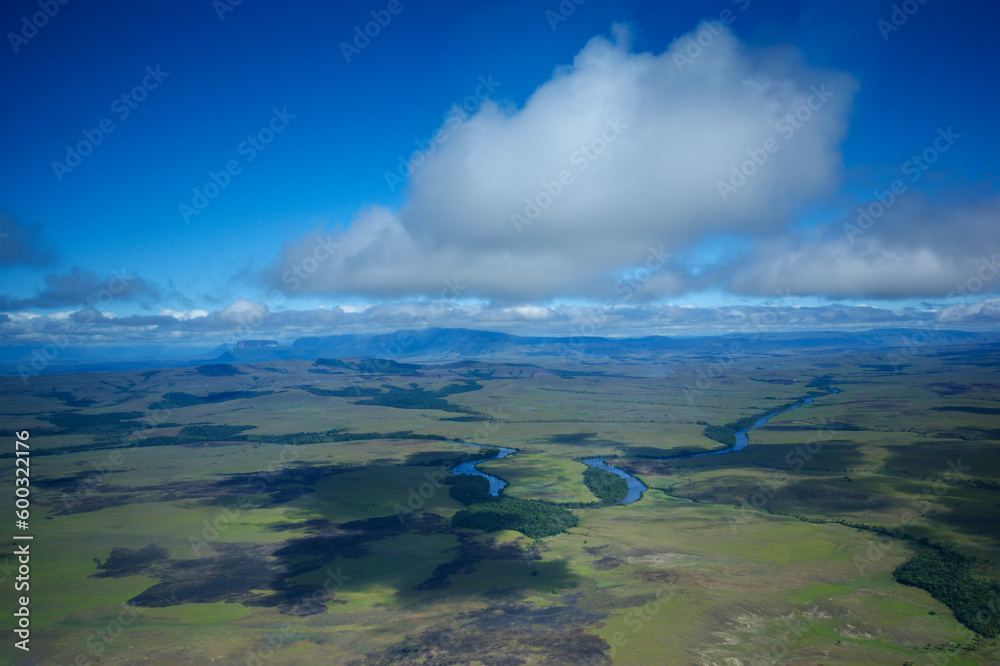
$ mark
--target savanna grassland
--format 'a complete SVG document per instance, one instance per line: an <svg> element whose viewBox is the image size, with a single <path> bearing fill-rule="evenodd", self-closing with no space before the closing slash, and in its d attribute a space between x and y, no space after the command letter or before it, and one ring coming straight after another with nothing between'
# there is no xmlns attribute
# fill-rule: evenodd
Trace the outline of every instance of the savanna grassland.
<svg viewBox="0 0 1000 666"><path fill-rule="evenodd" d="M967 598L943 602L948 590L902 584L895 573L904 563L932 563L912 575L957 577L955 568L934 569L943 553L959 557L961 575L988 593L1000 572L1000 351L994 347L924 347L893 365L888 349L848 351L815 347L761 353L719 347L630 359L530 358L508 362L380 363L287 361L161 370L0 378L4 434L28 430L31 448L31 660L13 651L11 612L4 611L5 659L51 664L712 664L976 664L1000 662L1000 650L988 627L1000 598L980 604L980 634L956 617ZM502 500L477 501L474 488L454 483L448 469L483 452L452 440L516 448L518 453L478 467L509 482ZM654 460L723 448L705 432L811 395L815 403L771 418L742 451L680 460ZM603 456L650 487L635 504L601 506L615 487L587 485L582 457ZM454 515L498 508L546 514L520 531L471 529ZM12 608L15 559L9 541L0 552L3 608ZM12 445L3 451L2 486L13 489Z"/></svg>

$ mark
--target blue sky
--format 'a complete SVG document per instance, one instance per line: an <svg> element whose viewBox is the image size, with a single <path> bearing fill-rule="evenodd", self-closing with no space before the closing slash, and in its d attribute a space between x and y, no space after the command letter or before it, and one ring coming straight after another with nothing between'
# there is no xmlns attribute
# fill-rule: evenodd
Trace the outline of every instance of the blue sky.
<svg viewBox="0 0 1000 666"><path fill-rule="evenodd" d="M128 277L73 334L82 342L207 340L258 316L254 331L286 339L322 328L386 330L418 320L507 330L564 331L585 312L617 314L600 332L616 335L687 329L680 305L716 311L772 305L848 313L838 325L947 321L959 326L996 324L1000 281L989 263L997 249L997 91L994 84L1000 11L993 3L893 2L556 2L342 2L280 6L256 2L87 3L5 2L0 83L8 98L0 131L3 159L0 202L0 334L10 342L37 342L69 314L86 309L118 274ZM846 228L896 182L899 194L860 235ZM524 215L565 168L568 184L526 225ZM770 141L774 152L741 183L732 173ZM191 212L214 173L225 184L198 214ZM289 274L310 263L324 237L330 247L304 281ZM97 142L75 167L66 147ZM601 154L573 154L604 132ZM779 118L795 111L809 117L791 130ZM400 180L400 156L423 161ZM354 41L366 26L375 37ZM911 161L926 152L933 164Z"/></svg>

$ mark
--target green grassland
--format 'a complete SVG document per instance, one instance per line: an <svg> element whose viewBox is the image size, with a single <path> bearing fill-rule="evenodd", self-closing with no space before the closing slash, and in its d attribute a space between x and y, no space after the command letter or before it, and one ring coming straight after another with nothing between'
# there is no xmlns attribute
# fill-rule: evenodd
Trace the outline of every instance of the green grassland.
<svg viewBox="0 0 1000 666"><path fill-rule="evenodd" d="M860 664L979 664L1000 662L997 639L975 635L926 590L897 582L896 569L936 551L927 542L943 544L970 561L969 576L1000 580L1000 354L993 348L926 348L895 367L885 359L894 351L678 352L642 359L530 359L529 364L482 363L475 373L425 364L380 367L356 361L284 361L248 365L111 373L0 378L0 416L9 443L15 430L31 432L31 562L32 658L39 663L260 663L417 664L458 663L591 664ZM585 481L582 457L605 456L650 486L641 501L625 506L571 508L576 525L537 539L512 530L486 532L451 522L466 507L451 496L448 470L479 451L448 440L517 448L517 454L478 467L509 482L501 502L598 503ZM704 430L779 407L817 390L818 383L841 389L750 432L750 447L731 454L661 462L649 458L720 449ZM13 545L0 547L4 632L13 628ZM12 489L14 462L8 455L0 472L3 487ZM0 648L0 661L19 659L8 639ZM300 444L287 444L294 433L314 433Z"/></svg>

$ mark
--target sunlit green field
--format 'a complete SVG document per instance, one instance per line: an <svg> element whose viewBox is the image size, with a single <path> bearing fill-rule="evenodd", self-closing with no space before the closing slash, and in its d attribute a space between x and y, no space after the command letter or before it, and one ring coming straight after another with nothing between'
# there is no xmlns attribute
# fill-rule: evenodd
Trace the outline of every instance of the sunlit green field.
<svg viewBox="0 0 1000 666"><path fill-rule="evenodd" d="M530 373L498 363L494 380L428 364L410 374L360 375L299 360L232 367L227 374L192 369L35 377L27 387L17 378L0 378L3 430L31 432L31 658L37 663L403 664L498 663L555 664L998 663L1000 651L994 639L977 637L925 591L895 583L892 571L923 548L915 539L923 536L977 559L977 573L1000 579L1000 353L984 348L940 353L928 347L898 370L885 363L886 351L789 350L788 354L744 352L721 361L708 354L678 353L653 359L533 360ZM536 541L512 530L492 533L451 527L450 518L463 507L442 483L450 468L476 451L448 439L517 448L515 456L481 463L480 469L508 481L507 496L556 502L594 502L578 458L601 455L641 478L650 489L635 505L574 509L579 526ZM701 431L802 398L820 376L841 392L779 416L750 433L750 447L730 454L664 462L649 459L722 448ZM13 545L0 549L5 634L13 627ZM385 385L407 390L414 408L356 404ZM232 437L186 437L186 426L253 426ZM178 392L216 400L181 407L164 404L164 395ZM476 389L447 395L445 408L429 399L444 387L475 381ZM55 425L65 413L111 416L69 428ZM288 435L332 432L311 443L290 443ZM315 395L308 388L360 390L354 395ZM3 487L13 487L13 458L2 466ZM0 649L4 660L22 659L8 638ZM872 527L893 528L901 538L880 537ZM224 400L234 390L262 393ZM577 371L565 378L545 368Z"/></svg>

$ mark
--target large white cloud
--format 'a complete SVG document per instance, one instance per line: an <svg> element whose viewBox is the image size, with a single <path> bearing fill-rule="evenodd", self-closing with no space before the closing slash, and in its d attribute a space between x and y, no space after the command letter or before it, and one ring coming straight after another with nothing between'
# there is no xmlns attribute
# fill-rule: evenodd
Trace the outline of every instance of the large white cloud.
<svg viewBox="0 0 1000 666"><path fill-rule="evenodd" d="M445 137L410 175L407 201L398 213L375 207L361 212L346 229L326 230L290 241L267 272L271 284L296 293L358 294L379 298L438 295L447 279L466 284L466 295L514 302L570 295L603 298L613 294L621 272L643 266L657 269L656 285L663 294L684 292L691 283L673 259L663 258L719 234L755 235L784 229L796 208L837 185L842 160L839 149L856 84L847 74L809 68L794 49L750 51L720 25L697 59L677 64L689 42L684 36L662 54L632 53L619 32L618 42L599 37L589 42L570 66L559 69L517 110L488 102L459 126L444 126ZM720 193L720 181L732 188Z"/></svg>

